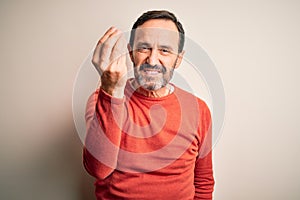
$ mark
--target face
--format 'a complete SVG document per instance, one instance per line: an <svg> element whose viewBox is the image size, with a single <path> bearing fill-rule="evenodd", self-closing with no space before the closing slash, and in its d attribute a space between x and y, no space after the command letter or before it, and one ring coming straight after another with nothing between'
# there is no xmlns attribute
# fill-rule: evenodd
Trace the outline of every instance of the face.
<svg viewBox="0 0 300 200"><path fill-rule="evenodd" d="M178 67L182 59L182 53L178 54L179 34L176 26L173 22L169 20L159 19L154 19L146 22L140 26L136 29L134 41L133 45L133 49L129 48L131 59L133 63L134 67L134 72L135 78L138 84L145 89L150 90L157 90L167 85L172 78L174 69Z"/></svg>

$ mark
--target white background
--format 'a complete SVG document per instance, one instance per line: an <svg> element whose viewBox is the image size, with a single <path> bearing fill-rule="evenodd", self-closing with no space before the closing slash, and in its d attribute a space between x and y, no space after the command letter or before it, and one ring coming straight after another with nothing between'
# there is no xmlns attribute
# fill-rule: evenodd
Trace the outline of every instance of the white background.
<svg viewBox="0 0 300 200"><path fill-rule="evenodd" d="M295 200L300 199L300 158L299 154L300 134L300 103L299 87L300 61L299 57L300 47L300 2L295 0L242 0L156 1L145 1L135 0L127 1L65 0L43 1L25 1L5 0L0 2L0 90L1 94L0 113L0 163L0 199L76 200L93 199L93 181L82 168L81 142L75 130L72 115L72 91L77 71L100 37L109 26L113 25L125 31L129 30L136 19L142 12L152 9L167 9L175 13L182 22L188 36L204 48L215 64L222 78L226 96L226 117L222 136L214 150L214 165L216 184L214 195L216 200Z"/></svg>

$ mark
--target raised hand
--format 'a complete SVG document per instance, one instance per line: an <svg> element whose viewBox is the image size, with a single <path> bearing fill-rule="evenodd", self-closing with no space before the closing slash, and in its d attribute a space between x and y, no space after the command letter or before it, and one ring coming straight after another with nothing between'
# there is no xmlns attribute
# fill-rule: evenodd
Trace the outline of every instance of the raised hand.
<svg viewBox="0 0 300 200"><path fill-rule="evenodd" d="M127 72L126 57L127 53L126 44L126 40L122 32L114 27L110 27L106 32L100 39L97 44L93 55L92 62L101 77L101 87L104 91L113 96L118 98L122 98L124 94L124 90L127 78Z"/></svg>

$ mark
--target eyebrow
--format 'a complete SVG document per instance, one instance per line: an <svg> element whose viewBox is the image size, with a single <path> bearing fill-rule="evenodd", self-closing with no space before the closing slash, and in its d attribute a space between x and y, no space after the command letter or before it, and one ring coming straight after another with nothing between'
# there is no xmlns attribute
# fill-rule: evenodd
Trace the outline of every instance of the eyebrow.
<svg viewBox="0 0 300 200"><path fill-rule="evenodd" d="M137 47L146 46L147 47L151 47L151 44L146 42L138 42L137 45ZM173 46L167 45L158 45L158 48L161 49L162 48L167 49L173 51L175 50L171 47Z"/></svg>
<svg viewBox="0 0 300 200"><path fill-rule="evenodd" d="M149 43L145 42L138 42L136 46L138 47L143 46L150 47L151 45Z"/></svg>
<svg viewBox="0 0 300 200"><path fill-rule="evenodd" d="M173 51L175 50L171 47L173 46L167 45L159 45L159 48L167 49Z"/></svg>

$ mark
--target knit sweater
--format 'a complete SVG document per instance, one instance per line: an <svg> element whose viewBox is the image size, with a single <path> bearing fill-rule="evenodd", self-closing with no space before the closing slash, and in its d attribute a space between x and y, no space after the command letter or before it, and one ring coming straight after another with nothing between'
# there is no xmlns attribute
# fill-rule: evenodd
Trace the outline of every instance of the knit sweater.
<svg viewBox="0 0 300 200"><path fill-rule="evenodd" d="M114 98L101 89L94 92L88 100L86 112L86 128L87 132L83 154L83 161L86 171L96 178L95 187L95 193L98 200L124 199L129 200L169 200L212 199L214 184L212 165L211 140L211 117L209 109L204 101L185 91L173 85L174 91L167 96L156 98L147 97L133 90L132 86L127 82L124 99Z"/></svg>

